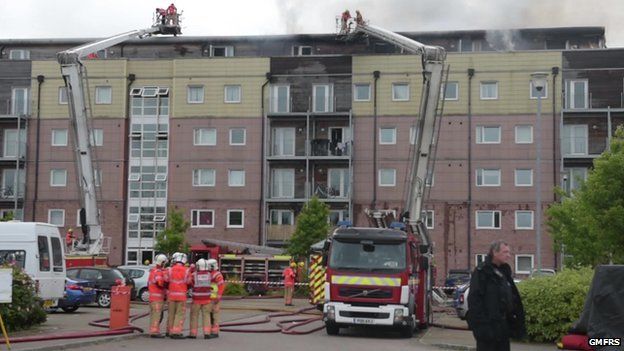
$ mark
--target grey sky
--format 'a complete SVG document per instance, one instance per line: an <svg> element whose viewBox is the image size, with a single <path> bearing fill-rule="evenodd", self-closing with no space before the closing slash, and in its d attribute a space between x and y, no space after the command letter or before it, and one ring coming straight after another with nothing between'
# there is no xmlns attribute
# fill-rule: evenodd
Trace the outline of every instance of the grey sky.
<svg viewBox="0 0 624 351"><path fill-rule="evenodd" d="M587 26L605 26L608 47L624 47L624 22L621 18L624 11L624 1L619 0L362 0L179 0L174 2L183 13L183 34L188 35L252 35L301 33L332 33L335 29L335 17L346 9L359 9L371 23L395 31L423 31L475 29L496 29L540 27ZM155 7L167 7L170 0L13 0L1 0L0 11L4 17L0 23L0 39L34 38L70 38L104 37L130 30L149 27Z"/></svg>

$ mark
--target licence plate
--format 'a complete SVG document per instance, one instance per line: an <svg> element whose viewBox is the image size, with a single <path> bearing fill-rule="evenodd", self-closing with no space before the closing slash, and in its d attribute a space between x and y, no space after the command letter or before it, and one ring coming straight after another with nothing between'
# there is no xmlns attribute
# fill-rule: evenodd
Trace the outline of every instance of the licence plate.
<svg viewBox="0 0 624 351"><path fill-rule="evenodd" d="M84 286L83 291L88 292L93 290L93 288L89 287L85 287Z"/></svg>
<svg viewBox="0 0 624 351"><path fill-rule="evenodd" d="M54 301L52 300L45 300L43 304L43 308L49 308L53 306L54 306Z"/></svg>
<svg viewBox="0 0 624 351"><path fill-rule="evenodd" d="M357 324L374 324L374 320L373 319L359 318L354 318L354 323Z"/></svg>

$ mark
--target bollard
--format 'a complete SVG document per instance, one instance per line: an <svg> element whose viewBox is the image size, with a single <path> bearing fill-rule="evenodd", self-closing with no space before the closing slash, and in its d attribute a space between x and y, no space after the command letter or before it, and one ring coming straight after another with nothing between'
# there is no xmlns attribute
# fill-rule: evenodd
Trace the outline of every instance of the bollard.
<svg viewBox="0 0 624 351"><path fill-rule="evenodd" d="M131 288L128 286L113 286L111 290L111 297L110 318L109 329L116 329L129 326L129 314L131 294Z"/></svg>

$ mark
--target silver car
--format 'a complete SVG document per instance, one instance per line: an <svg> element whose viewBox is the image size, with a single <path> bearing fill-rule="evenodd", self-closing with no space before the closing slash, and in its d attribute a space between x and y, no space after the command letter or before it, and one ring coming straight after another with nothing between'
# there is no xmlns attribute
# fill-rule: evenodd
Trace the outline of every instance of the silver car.
<svg viewBox="0 0 624 351"><path fill-rule="evenodd" d="M135 284L136 298L144 302L149 302L148 282L149 274L151 266L140 266L127 265L116 267L121 271L126 274L133 279Z"/></svg>

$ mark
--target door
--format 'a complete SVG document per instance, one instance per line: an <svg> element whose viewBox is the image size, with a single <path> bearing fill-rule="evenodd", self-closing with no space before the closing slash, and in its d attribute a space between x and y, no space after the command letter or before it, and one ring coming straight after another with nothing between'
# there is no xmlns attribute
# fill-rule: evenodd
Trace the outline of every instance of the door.
<svg viewBox="0 0 624 351"><path fill-rule="evenodd" d="M328 170L328 197L337 198L345 198L349 196L349 174L348 169L344 168L334 168Z"/></svg>
<svg viewBox="0 0 624 351"><path fill-rule="evenodd" d="M15 180L16 169L4 169L3 172L2 183L2 187L0 197L5 198L13 198L17 194L18 198L23 197L24 193L25 179L24 173L25 173L23 169L20 169L19 174L19 179L17 183L17 192L15 189Z"/></svg>
<svg viewBox="0 0 624 351"><path fill-rule="evenodd" d="M52 260L50 244L47 236L39 234L37 237L37 248L38 250L36 258L38 268L34 277L37 282L38 280L39 288L39 296L44 300L49 300L59 297L55 296L52 271Z"/></svg>
<svg viewBox="0 0 624 351"><path fill-rule="evenodd" d="M332 155L337 156L345 156L349 155L350 149L349 151L350 133L350 127L329 127L329 139L330 151Z"/></svg>
<svg viewBox="0 0 624 351"><path fill-rule="evenodd" d="M64 294L66 271L64 256L63 246L61 242L60 237L52 236L50 238L52 262L51 283L50 283L53 294L61 298Z"/></svg>
<svg viewBox="0 0 624 351"><path fill-rule="evenodd" d="M295 156L295 128L287 127L289 128L273 128L273 156Z"/></svg>

